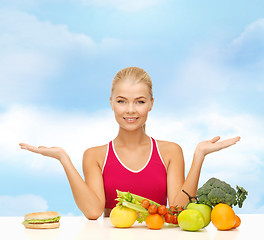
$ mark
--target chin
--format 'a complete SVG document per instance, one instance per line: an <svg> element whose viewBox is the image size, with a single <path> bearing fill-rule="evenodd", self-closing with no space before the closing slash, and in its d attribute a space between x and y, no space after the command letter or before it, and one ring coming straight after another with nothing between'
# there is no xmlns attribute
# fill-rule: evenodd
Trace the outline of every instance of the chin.
<svg viewBox="0 0 264 240"><path fill-rule="evenodd" d="M136 131L143 128L143 126L129 126L131 127L123 126L119 126L126 131L127 131L131 132Z"/></svg>

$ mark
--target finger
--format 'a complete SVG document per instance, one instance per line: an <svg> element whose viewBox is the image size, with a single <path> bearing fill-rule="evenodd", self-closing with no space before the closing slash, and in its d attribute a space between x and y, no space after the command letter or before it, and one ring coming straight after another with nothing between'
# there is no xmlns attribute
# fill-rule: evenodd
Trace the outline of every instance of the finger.
<svg viewBox="0 0 264 240"><path fill-rule="evenodd" d="M241 137L240 139L240 136L233 138L233 144L236 144L239 140L240 142Z"/></svg>
<svg viewBox="0 0 264 240"><path fill-rule="evenodd" d="M220 138L220 136L218 136L214 137L214 138L209 141L213 143L214 143L218 141Z"/></svg>
<svg viewBox="0 0 264 240"><path fill-rule="evenodd" d="M234 137L236 138L232 138L225 140L221 142L218 143L221 143L222 146L220 147L224 148L228 147L237 143L240 139L240 137Z"/></svg>
<svg viewBox="0 0 264 240"><path fill-rule="evenodd" d="M231 144L231 145L236 143L236 142L240 141L240 137L238 136L239 137L232 138L225 140L227 144L228 143Z"/></svg>
<svg viewBox="0 0 264 240"><path fill-rule="evenodd" d="M30 145L25 143L21 143L19 144L22 150L23 149L27 149L29 145L30 147Z"/></svg>
<svg viewBox="0 0 264 240"><path fill-rule="evenodd" d="M241 137L239 136L235 137L234 140L235 142L240 141Z"/></svg>
<svg viewBox="0 0 264 240"><path fill-rule="evenodd" d="M21 149L24 149L32 152L39 153L38 148L34 146L28 144L22 143L18 144L21 146Z"/></svg>
<svg viewBox="0 0 264 240"><path fill-rule="evenodd" d="M21 149L24 149L24 145L26 144L22 143L19 143L19 147L20 145Z"/></svg>

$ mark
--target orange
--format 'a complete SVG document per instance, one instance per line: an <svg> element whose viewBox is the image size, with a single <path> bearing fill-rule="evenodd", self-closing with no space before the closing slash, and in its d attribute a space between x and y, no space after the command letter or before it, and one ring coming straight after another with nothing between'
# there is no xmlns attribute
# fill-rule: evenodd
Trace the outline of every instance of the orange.
<svg viewBox="0 0 264 240"><path fill-rule="evenodd" d="M211 219L214 226L219 230L228 230L232 228L235 224L236 219L236 215L234 211L229 205L221 203L218 203L213 209L211 213Z"/></svg>
<svg viewBox="0 0 264 240"><path fill-rule="evenodd" d="M241 222L241 221L240 217L236 215L235 226L234 224L233 228L236 228L240 226Z"/></svg>
<svg viewBox="0 0 264 240"><path fill-rule="evenodd" d="M157 214L150 214L146 219L146 224L148 228L157 230L162 228L164 224L164 220L162 216L156 213Z"/></svg>

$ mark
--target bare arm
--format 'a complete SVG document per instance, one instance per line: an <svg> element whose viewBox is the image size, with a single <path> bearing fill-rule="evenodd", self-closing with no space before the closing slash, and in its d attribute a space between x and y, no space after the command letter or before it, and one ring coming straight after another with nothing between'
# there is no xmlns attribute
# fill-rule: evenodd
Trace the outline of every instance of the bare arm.
<svg viewBox="0 0 264 240"><path fill-rule="evenodd" d="M166 149L166 156L169 160L169 164L167 168L167 194L168 198L169 206L173 206L178 205L180 206L183 205L178 202L176 202L176 197L177 195L181 190L185 180L185 167L183 155L181 147L178 145L170 142L170 146Z"/></svg>
<svg viewBox="0 0 264 240"><path fill-rule="evenodd" d="M188 201L188 197L182 192L182 188L192 196L196 195L202 166L205 156L210 153L215 152L233 145L240 140L240 137L236 137L218 142L221 137L216 137L210 140L201 142L198 144L194 153L192 164L187 176L181 188L177 187L171 194L172 195L170 204L171 205L185 206ZM172 163L172 167L171 172L175 172L177 167L176 165ZM167 182L171 185L175 184L175 181ZM176 155L181 158L182 155L179 153ZM184 171L184 167L181 167L182 171ZM183 161L181 159L178 163Z"/></svg>
<svg viewBox="0 0 264 240"><path fill-rule="evenodd" d="M66 152L62 149L57 147L53 147L49 148L40 146L41 147L37 147L22 143L20 143L21 149L23 149L46 156L58 159L61 163L64 169L70 184L74 199L78 207L88 219L96 219L102 215L104 208L104 204L103 187L100 176L100 169L98 165L92 161L92 154L89 155L87 150L84 156L84 161L89 156L90 166L86 166L89 170L86 172L93 172L98 173L93 175L90 178L88 184L84 181L76 169L73 165L69 157ZM93 176L96 179L92 179Z"/></svg>

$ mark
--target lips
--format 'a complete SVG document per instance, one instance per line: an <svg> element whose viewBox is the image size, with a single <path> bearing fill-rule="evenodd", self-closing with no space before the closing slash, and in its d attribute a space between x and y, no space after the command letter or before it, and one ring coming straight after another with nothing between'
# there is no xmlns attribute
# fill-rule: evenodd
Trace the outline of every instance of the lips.
<svg viewBox="0 0 264 240"><path fill-rule="evenodd" d="M124 117L124 120L129 123L133 123L136 122L139 117Z"/></svg>

